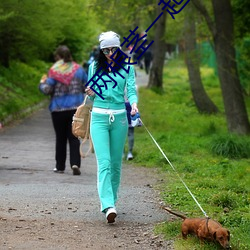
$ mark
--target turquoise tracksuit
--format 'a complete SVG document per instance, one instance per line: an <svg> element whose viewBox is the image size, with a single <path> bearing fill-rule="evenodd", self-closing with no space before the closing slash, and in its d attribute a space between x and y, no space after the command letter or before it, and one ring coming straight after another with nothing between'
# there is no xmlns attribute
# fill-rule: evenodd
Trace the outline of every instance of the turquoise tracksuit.
<svg viewBox="0 0 250 250"><path fill-rule="evenodd" d="M106 90L103 86L101 95L104 99L97 95L93 99L93 110L91 116L90 132L94 147L97 163L98 170L97 175L97 184L98 192L101 204L101 211L105 211L106 208L115 207L118 196L118 191L120 183L121 173L122 156L128 129L128 124L124 100L124 92L126 87L127 96L130 104L137 103L137 97L135 81L135 75L133 66L131 66L128 74L122 68L119 72L124 76L124 80L119 74L109 73L109 76L117 82L117 86L113 88L115 82L106 82L107 86ZM88 77L90 87L93 83L90 80L96 71L97 71L92 63L89 68ZM102 75L103 80L110 81L109 77L105 75ZM103 81L99 79L98 85L103 85ZM99 88L94 86L95 90L99 93Z"/></svg>

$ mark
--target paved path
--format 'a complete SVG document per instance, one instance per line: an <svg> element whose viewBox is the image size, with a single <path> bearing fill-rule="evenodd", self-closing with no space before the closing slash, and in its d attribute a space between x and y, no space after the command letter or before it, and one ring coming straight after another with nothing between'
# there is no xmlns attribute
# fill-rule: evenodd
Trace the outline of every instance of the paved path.
<svg viewBox="0 0 250 250"><path fill-rule="evenodd" d="M49 202L53 203L54 195L64 199L68 196L74 197L77 201L77 206L82 210L91 210L97 219L102 219L102 215L95 212L99 210L99 201L97 196L96 183L96 162L94 154L82 160L82 176L73 176L68 162L65 174L56 174L51 171L55 167L54 155L55 139L49 112L46 107L12 127L4 129L0 132L0 185L1 191L0 196L6 194L4 207L11 207L13 203L19 201L23 203L33 195L37 201L44 203L47 198ZM121 210L125 210L128 205L132 207L135 201L129 197L139 193L145 188L144 186L151 183L144 182L140 183L140 177L135 175L146 170L134 169L132 172L126 164L124 167L124 179L121 190L121 195L125 201L120 204ZM149 221L155 221L159 215L153 213L149 216L137 217L141 212L129 215L126 220L134 220L135 218L144 222ZM143 81L147 79L146 75L138 72L138 84L143 85ZM136 202L142 203L147 198L143 195L136 198ZM89 199L89 202L82 203L79 197L83 197L83 200ZM69 215L76 219L80 213ZM94 220L87 213L85 218ZM143 208L142 204L138 204L138 209ZM60 212L54 215L60 217ZM125 216L121 214L121 219ZM7 196L12 195L10 199ZM26 210L22 212L26 212L30 213Z"/></svg>
<svg viewBox="0 0 250 250"><path fill-rule="evenodd" d="M136 78L136 82L139 88L140 87L146 87L148 83L149 76L145 74L143 70L137 68L136 71L137 76Z"/></svg>
<svg viewBox="0 0 250 250"><path fill-rule="evenodd" d="M82 176L73 176L68 162L65 174L57 174L52 171L55 165L54 156L54 134L49 113L45 108L13 127L7 129L0 134L0 187L1 191L0 196L4 204L1 203L1 207L6 209L10 207L15 207L16 202L25 204L33 197L35 201L32 207L34 209L43 207L46 208L47 204L53 204L55 197L61 203L66 204L65 199L69 201L75 200L73 206L78 207L78 213L66 214L63 216L69 216L73 219L85 218L87 220L104 220L103 216L99 212L99 201L96 188L96 162L94 153L82 160ZM142 222L158 221L162 219L161 214L150 213L154 205L150 203L144 203L147 199L148 186L152 184L150 179L140 178L137 174L147 173L145 169L133 168L125 165L123 171L123 181L121 191L121 201L118 206L122 212L120 218L133 221L135 219ZM128 206L133 207L137 203L139 212L128 215L123 214ZM28 210L23 206L23 214L30 216L30 209ZM59 209L53 216L60 218L62 215ZM149 215L140 217L144 214L147 210Z"/></svg>
<svg viewBox="0 0 250 250"><path fill-rule="evenodd" d="M124 164L122 182L119 201L117 205L118 216L115 228L107 227L104 215L100 213L99 201L96 186L96 162L94 153L82 161L82 176L73 176L68 162L65 174L57 174L52 171L55 165L54 156L54 133L49 112L46 107L41 109L31 116L8 128L0 129L0 249L32 249L56 249L118 249L139 249L166 249L166 245L160 240L156 240L153 235L153 227L155 223L165 221L167 216L159 207L158 193L152 188L158 181L159 177L156 170L135 167ZM81 236L73 235L72 231L66 232L60 229L61 224L63 228L83 226L84 230L76 230ZM139 73L137 79L140 86L147 80L146 74ZM110 233L124 235L111 237L108 241L106 240ZM55 239L61 230L60 242ZM55 225L58 225L57 234L53 232ZM26 227L19 224L27 222ZM79 226L71 225L77 222Z"/></svg>

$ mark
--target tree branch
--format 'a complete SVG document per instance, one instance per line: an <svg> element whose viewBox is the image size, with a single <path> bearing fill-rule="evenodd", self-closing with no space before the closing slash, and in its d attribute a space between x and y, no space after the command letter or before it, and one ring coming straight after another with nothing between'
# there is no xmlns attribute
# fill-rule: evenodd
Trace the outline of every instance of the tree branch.
<svg viewBox="0 0 250 250"><path fill-rule="evenodd" d="M211 32L213 37L215 37L216 33L216 28L215 24L212 19L207 10L204 4L199 0L193 0L191 1L197 10L203 15L205 19L209 29Z"/></svg>

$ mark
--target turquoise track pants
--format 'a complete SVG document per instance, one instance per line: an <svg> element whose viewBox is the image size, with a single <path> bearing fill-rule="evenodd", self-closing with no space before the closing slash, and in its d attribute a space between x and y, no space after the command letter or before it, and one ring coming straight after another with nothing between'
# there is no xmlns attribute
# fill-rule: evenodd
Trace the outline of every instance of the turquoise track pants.
<svg viewBox="0 0 250 250"><path fill-rule="evenodd" d="M118 197L118 191L120 184L121 175L122 159L123 152L127 134L128 128L128 123L127 119L126 112L112 115L114 119L111 119L110 114L103 114L92 112L91 117L91 121L90 132L94 147L97 163L97 187L100 200L101 204L101 211L104 212L106 208L115 207L116 202Z"/></svg>

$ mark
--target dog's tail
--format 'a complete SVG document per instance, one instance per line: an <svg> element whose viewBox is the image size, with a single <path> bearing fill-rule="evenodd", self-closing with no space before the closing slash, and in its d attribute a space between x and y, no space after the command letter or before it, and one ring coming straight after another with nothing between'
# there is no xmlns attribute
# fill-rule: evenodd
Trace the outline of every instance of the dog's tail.
<svg viewBox="0 0 250 250"><path fill-rule="evenodd" d="M164 206L162 206L162 208L172 214L185 220L187 217L184 215L180 214L176 212L174 212L170 209Z"/></svg>

